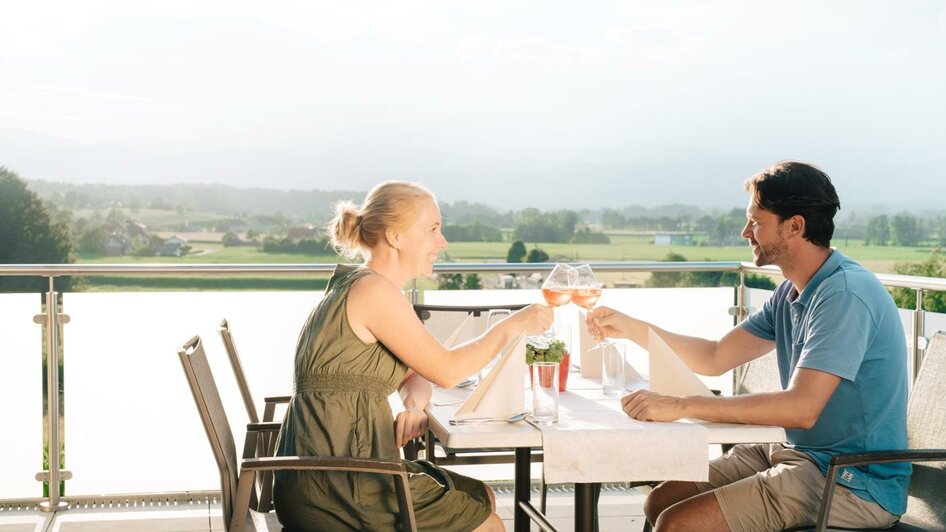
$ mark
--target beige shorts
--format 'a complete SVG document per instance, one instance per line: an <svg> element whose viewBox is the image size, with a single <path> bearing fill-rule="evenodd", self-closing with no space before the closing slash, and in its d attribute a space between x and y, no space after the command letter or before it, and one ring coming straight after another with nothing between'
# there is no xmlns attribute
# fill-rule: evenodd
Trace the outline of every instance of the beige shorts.
<svg viewBox="0 0 946 532"><path fill-rule="evenodd" d="M735 532L777 531L796 526L809 525L816 522L825 480L820 470L807 454L776 444L750 444L736 446L724 455L710 463L708 483L697 483L700 492L713 491L729 528ZM862 499L843 486L836 485L828 526L857 529L866 528L887 528L899 519L875 503Z"/></svg>

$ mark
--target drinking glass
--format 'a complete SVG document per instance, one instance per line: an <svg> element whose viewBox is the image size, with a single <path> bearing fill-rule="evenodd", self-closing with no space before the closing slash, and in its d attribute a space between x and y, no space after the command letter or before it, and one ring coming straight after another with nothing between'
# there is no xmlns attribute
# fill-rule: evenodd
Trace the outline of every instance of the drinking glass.
<svg viewBox="0 0 946 532"><path fill-rule="evenodd" d="M575 280L574 287L572 291L572 302L590 312L597 303L601 296L602 292L600 283L598 282L589 264L583 264L574 268L575 274ZM596 348L603 348L607 342L604 338L600 338Z"/></svg>
<svg viewBox="0 0 946 532"><path fill-rule="evenodd" d="M541 425L548 425L558 422L559 372L559 362L536 362L531 365L532 377L532 389L533 411L532 418L535 423Z"/></svg>
<svg viewBox="0 0 946 532"><path fill-rule="evenodd" d="M625 390L625 346L623 344L606 341L599 344L601 350L602 362L602 390L605 395L610 396L620 396L624 394Z"/></svg>
<svg viewBox="0 0 946 532"><path fill-rule="evenodd" d="M486 323L486 329L487 331L495 325L510 316L512 310L506 309L492 309L488 311ZM484 366L479 372L478 377L478 381L481 382L489 373L493 368L497 362L501 353L496 353Z"/></svg>
<svg viewBox="0 0 946 532"><path fill-rule="evenodd" d="M553 325L540 336L531 337L527 339L531 344L542 347L547 347L554 337L559 328L558 321L558 313L554 312L556 307L568 304L572 298L572 287L575 277L573 268L567 264L557 263L542 285L542 294L548 305L553 307Z"/></svg>

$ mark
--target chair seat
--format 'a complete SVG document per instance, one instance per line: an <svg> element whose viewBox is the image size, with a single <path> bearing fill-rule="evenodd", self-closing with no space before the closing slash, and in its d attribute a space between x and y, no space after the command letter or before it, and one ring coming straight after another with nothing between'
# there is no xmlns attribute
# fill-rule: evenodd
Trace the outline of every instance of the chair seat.
<svg viewBox="0 0 946 532"><path fill-rule="evenodd" d="M275 512L269 512L263 513L250 510L250 518L246 522L246 526L245 530L248 532L283 532L284 529L278 520Z"/></svg>

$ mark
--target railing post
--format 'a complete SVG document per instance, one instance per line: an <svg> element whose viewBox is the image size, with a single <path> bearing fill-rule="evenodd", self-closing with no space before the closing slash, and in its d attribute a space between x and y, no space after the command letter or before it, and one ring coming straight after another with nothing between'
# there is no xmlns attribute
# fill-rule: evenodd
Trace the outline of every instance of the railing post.
<svg viewBox="0 0 946 532"><path fill-rule="evenodd" d="M739 284L736 290L736 305L734 314L734 325L741 323L747 316L747 311L746 302L747 298L745 280L745 273L740 266L739 275ZM733 374L733 395L737 392L746 372L746 364L735 367Z"/></svg>
<svg viewBox="0 0 946 532"><path fill-rule="evenodd" d="M741 270L739 272L739 285L737 291L737 303L736 301L737 308L735 320L737 324L743 321L747 317L746 296L745 272Z"/></svg>
<svg viewBox="0 0 946 532"><path fill-rule="evenodd" d="M417 286L417 280L413 278L411 288L411 300L413 306L419 303L419 300Z"/></svg>
<svg viewBox="0 0 946 532"><path fill-rule="evenodd" d="M54 286L55 276L49 275L49 287L46 297L46 309L45 316L37 316L45 319L46 336L47 388L46 400L47 404L47 437L46 442L48 471L35 475L38 481L47 482L48 488L48 500L40 504L42 511L53 512L66 509L69 505L60 499L60 481L72 475L61 471L60 457L59 362L59 344L58 329L60 321L58 311L58 298Z"/></svg>
<svg viewBox="0 0 946 532"><path fill-rule="evenodd" d="M916 289L916 305L912 317L912 337L910 353L910 383L911 387L917 376L922 362L922 350L920 344L920 339L923 335L925 326L924 321L925 313L923 310L923 289Z"/></svg>

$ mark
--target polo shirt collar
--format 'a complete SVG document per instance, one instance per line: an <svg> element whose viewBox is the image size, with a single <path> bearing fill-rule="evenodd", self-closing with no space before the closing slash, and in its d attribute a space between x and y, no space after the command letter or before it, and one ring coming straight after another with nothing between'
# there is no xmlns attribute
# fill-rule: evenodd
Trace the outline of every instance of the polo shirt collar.
<svg viewBox="0 0 946 532"><path fill-rule="evenodd" d="M828 257L824 263L810 280L802 292L795 301L797 303L807 307L808 302L820 284L834 272L840 265L845 258L841 252L836 249L832 249L832 253Z"/></svg>

